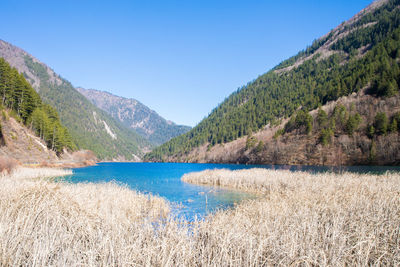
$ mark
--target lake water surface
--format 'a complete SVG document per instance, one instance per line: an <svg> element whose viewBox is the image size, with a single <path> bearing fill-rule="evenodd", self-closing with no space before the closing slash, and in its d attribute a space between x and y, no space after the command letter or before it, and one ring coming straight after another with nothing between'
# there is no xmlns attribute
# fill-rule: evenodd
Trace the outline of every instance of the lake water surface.
<svg viewBox="0 0 400 267"><path fill-rule="evenodd" d="M255 197L254 195L237 191L218 188L207 186L199 186L185 183L180 180L183 174L196 171L200 171L208 169L228 169L232 170L254 168L282 169L299 170L315 172L344 170L343 168L336 168L308 166L258 165L204 164L176 163L100 163L95 166L74 169L74 174L65 180L72 182L105 182L114 181L127 185L131 188L146 194L150 193L154 195L162 197L170 201L173 211L176 215L190 220L197 216L201 217L218 209L226 209L241 201ZM345 170L353 172L368 172L381 173L387 170L400 171L400 167L382 167L361 166L357 167L347 167Z"/></svg>

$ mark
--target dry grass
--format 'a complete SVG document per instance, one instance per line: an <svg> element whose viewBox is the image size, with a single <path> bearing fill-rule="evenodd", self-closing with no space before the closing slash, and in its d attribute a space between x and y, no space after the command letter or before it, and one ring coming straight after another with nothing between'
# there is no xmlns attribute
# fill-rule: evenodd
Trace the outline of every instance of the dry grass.
<svg viewBox="0 0 400 267"><path fill-rule="evenodd" d="M11 173L6 173L8 172L2 173L0 175L0 179L2 178L6 178L16 180L24 180L40 178L47 178L64 176L73 174L72 170L67 169L53 168L33 168L21 167L17 167L12 169Z"/></svg>
<svg viewBox="0 0 400 267"><path fill-rule="evenodd" d="M289 180L293 183L295 181L299 181L311 175L305 172L292 172L284 170L267 170L259 168L253 168L255 169L239 170L233 171L225 169L206 170L199 172L194 172L186 174L182 177L182 181L195 184L218 186L241 190L250 192L263 193L271 191L272 187L276 187Z"/></svg>
<svg viewBox="0 0 400 267"><path fill-rule="evenodd" d="M297 172L254 169L237 171L217 170L190 174L184 176L182 180L200 184L220 185L264 193L259 199L241 204L233 210L220 212L199 224L199 237L203 237L201 249L205 255L210 255L207 264L216 264L224 262L230 265L294 265L350 266L383 264L395 266L400 264L400 174L387 174L382 176L370 175L361 175L348 173L341 175L327 173L314 175L303 172Z"/></svg>
<svg viewBox="0 0 400 267"><path fill-rule="evenodd" d="M156 243L154 223L163 218L169 213L169 207L163 199L136 193L126 188L113 183L101 184L77 184L55 183L45 179L26 179L17 177L16 173L13 177L2 177L0 181L2 185L0 189L0 266L59 266L102 265L106 266L119 265L134 265L136 261L146 262L142 258L150 259L151 253L142 253L148 244L152 249L152 253L160 253L155 249L157 245L149 243L151 239Z"/></svg>
<svg viewBox="0 0 400 267"><path fill-rule="evenodd" d="M261 185L263 196L256 200L244 202L231 210L219 212L206 218L189 224L170 217L164 218L168 212L168 204L160 198L143 195L114 184L78 184L54 183L41 179L18 179L7 177L1 178L0 199L0 265L26 266L222 266L299 265L343 266L348 265L400 265L400 174L389 174L382 176L346 174L342 175L328 174L312 175L305 173L293 173L286 171L267 171L262 173L257 170L241 172L224 171L224 175L230 179L235 176L244 180L236 185L240 188L255 188L254 184ZM221 175L219 184L225 183Z"/></svg>
<svg viewBox="0 0 400 267"><path fill-rule="evenodd" d="M0 174L8 174L18 166L18 162L14 159L6 156L0 156Z"/></svg>

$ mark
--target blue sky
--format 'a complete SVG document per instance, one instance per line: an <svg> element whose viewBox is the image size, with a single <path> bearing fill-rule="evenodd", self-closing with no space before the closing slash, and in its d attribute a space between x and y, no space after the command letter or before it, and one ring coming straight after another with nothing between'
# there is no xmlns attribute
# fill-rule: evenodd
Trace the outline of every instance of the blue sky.
<svg viewBox="0 0 400 267"><path fill-rule="evenodd" d="M263 74L283 60L293 55L368 5L372 0L326 0L322 1L312 0L265 1L257 0L202 0L170 1L74 0L62 1L0 0L0 16L2 20L0 27L0 38L22 48L48 65L74 85L108 91L117 95L137 99L164 117L177 123L194 126L231 93L241 86Z"/></svg>

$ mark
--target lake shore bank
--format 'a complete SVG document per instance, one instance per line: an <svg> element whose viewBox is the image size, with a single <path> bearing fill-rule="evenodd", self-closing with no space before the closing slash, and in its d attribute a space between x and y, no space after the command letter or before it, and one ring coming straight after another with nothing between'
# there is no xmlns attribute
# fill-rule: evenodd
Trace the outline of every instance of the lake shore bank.
<svg viewBox="0 0 400 267"><path fill-rule="evenodd" d="M228 210L222 210L192 223L170 216L168 202L161 198L142 194L115 183L86 184L70 184L62 182L53 182L47 178L41 179L36 175L21 177L27 170L21 171L18 178L11 176L0 176L0 248L0 265L18 265L41 266L55 265L116 266L212 266L221 265L244 266L287 265L322 265L326 266L359 265L396 265L400 263L399 233L400 217L400 174L370 175L348 174L311 174L304 172L275 171L265 170L271 176L266 178L264 173L251 169L242 172L225 170L219 173L219 185L231 183L231 179L242 179L234 186L243 190L257 190L262 193L259 198L243 202Z"/></svg>

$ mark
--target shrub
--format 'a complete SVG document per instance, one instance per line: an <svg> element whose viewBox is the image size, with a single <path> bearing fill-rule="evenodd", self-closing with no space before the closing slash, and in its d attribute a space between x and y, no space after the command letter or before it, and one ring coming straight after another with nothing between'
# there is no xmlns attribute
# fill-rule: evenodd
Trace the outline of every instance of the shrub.
<svg viewBox="0 0 400 267"><path fill-rule="evenodd" d="M400 112L397 112L392 118L391 131L395 132L396 131L400 131Z"/></svg>
<svg viewBox="0 0 400 267"><path fill-rule="evenodd" d="M362 121L362 120L361 116L357 113L354 115L350 115L346 123L345 128L346 133L351 136L356 129L357 131L357 129Z"/></svg>
<svg viewBox="0 0 400 267"><path fill-rule="evenodd" d="M328 121L328 116L326 112L324 110L320 109L318 111L317 117L317 121L320 127L321 127L325 126Z"/></svg>
<svg viewBox="0 0 400 267"><path fill-rule="evenodd" d="M285 132L290 132L296 129L299 129L304 128L305 132L309 135L312 131L313 126L312 125L313 118L310 114L302 110L301 110L295 115L297 116L292 116L290 120L286 123L285 128Z"/></svg>
<svg viewBox="0 0 400 267"><path fill-rule="evenodd" d="M0 171L1 173L5 172L10 173L11 171L17 167L18 163L15 159L5 156L0 156Z"/></svg>
<svg viewBox="0 0 400 267"><path fill-rule="evenodd" d="M396 119L393 119L391 124L390 125L390 130L389 128L390 132L391 132L393 133L398 131L398 123Z"/></svg>
<svg viewBox="0 0 400 267"><path fill-rule="evenodd" d="M367 128L367 131L366 132L367 136L371 139L374 137L375 133L375 127L373 125L369 125Z"/></svg>
<svg viewBox="0 0 400 267"><path fill-rule="evenodd" d="M2 116L3 120L8 120L8 116L6 112L4 111L6 110L2 110Z"/></svg>
<svg viewBox="0 0 400 267"><path fill-rule="evenodd" d="M308 134L310 134L312 130L312 123L313 119L311 115L308 113L304 111L299 111L296 116L295 122L297 130L298 129L302 127L305 127L305 132Z"/></svg>
<svg viewBox="0 0 400 267"><path fill-rule="evenodd" d="M284 129L280 129L276 131L273 137L275 139L276 139L280 136L284 134Z"/></svg>
<svg viewBox="0 0 400 267"><path fill-rule="evenodd" d="M257 139L256 138L252 136L248 136L246 142L246 150L253 148L256 144L257 143Z"/></svg>
<svg viewBox="0 0 400 267"><path fill-rule="evenodd" d="M375 126L375 133L379 135L385 134L387 133L388 125L388 119L385 113L383 112L379 112L375 117L374 128Z"/></svg>
<svg viewBox="0 0 400 267"><path fill-rule="evenodd" d="M330 143L331 142L331 138L333 135L334 134L332 129L330 128L326 128L328 129L322 129L321 132L320 136L319 140L320 138L320 143L323 143L321 144L326 145Z"/></svg>
<svg viewBox="0 0 400 267"><path fill-rule="evenodd" d="M259 141L259 142L256 148L255 147L255 152L258 153L260 153L263 149L264 145L263 141Z"/></svg>
<svg viewBox="0 0 400 267"><path fill-rule="evenodd" d="M345 106L339 104L339 105L336 106L333 112L333 117L335 122L342 127L344 126L348 117L348 112Z"/></svg>

